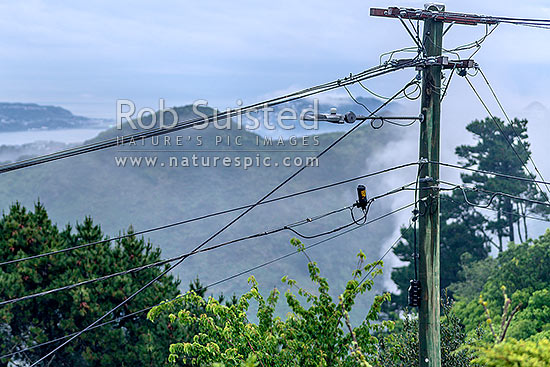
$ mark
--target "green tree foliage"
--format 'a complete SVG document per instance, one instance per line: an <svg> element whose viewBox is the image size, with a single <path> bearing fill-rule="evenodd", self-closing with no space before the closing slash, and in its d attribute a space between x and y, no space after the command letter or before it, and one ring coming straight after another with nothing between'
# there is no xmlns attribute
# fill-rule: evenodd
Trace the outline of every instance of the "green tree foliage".
<svg viewBox="0 0 550 367"><path fill-rule="evenodd" d="M541 339L540 341L526 340L516 340L512 338L502 343L490 347L480 348L477 352L480 356L473 361L485 366L490 367L546 367L550 366L550 339Z"/></svg>
<svg viewBox="0 0 550 367"><path fill-rule="evenodd" d="M481 260L475 261L469 253L465 253L461 258L461 266L462 268L459 273L459 278L464 279L450 285L449 289L453 294L456 299L461 300L467 300L467 301L476 299L482 291L484 286L491 274L497 271L497 261L492 256Z"/></svg>
<svg viewBox="0 0 550 367"><path fill-rule="evenodd" d="M510 296L513 305L521 304L522 308L515 317L517 321L510 326L510 335L517 337L525 338L546 330L550 327L548 315L549 309L545 306L549 300L548 289L550 289L550 230L532 242L519 244L511 244L508 249L500 253L496 259L496 266L483 287L482 297L492 315L499 315L503 302L502 286ZM477 298L461 297L458 292L459 301L455 304L455 312L463 319L468 331L474 330L480 325L485 323L485 311ZM499 317L494 318L497 323L501 321Z"/></svg>
<svg viewBox="0 0 550 367"><path fill-rule="evenodd" d="M478 190L466 190L467 199L471 203L488 205L494 212L481 211L467 202L462 191L457 189L448 194L441 194L441 225L440 229L441 249L441 288L444 289L455 282L465 286L465 269L470 264L487 257L491 244L503 251L506 237L513 242L516 238L522 241L527 239L528 235L525 215L533 213L545 215L549 214L548 207L501 196L494 197L491 201L491 195L482 191L504 192L521 197L536 200L545 200L544 194L539 193L533 183L487 176L479 173L461 174L462 182L477 186ZM463 161L463 166L502 173L531 179L522 165L527 162L531 154L527 140L527 120L514 119L511 125L500 120L495 120L505 133L504 137L492 119L476 120L467 125L467 130L474 135L475 145L461 145L456 148L456 153ZM409 280L414 278L414 269L412 259L413 250L412 233L401 230L405 238L392 251L405 265L394 269L391 276L399 291L397 295L392 295L392 303L387 310L403 309L406 305ZM511 142L514 148L518 152L520 161L506 140ZM455 286L448 289L453 297L456 290ZM491 238L491 234L495 235L498 239L496 244ZM472 290L481 285L469 283ZM515 134L521 138L523 146Z"/></svg>
<svg viewBox="0 0 550 367"><path fill-rule="evenodd" d="M379 347L379 351L375 365L386 367L395 367L416 366L418 363L418 319L416 314L410 313L405 313L404 317L396 323L394 331L380 338ZM442 304L441 331L441 349L442 367L468 367L475 356L471 349L465 348L466 345L474 346L478 339L467 337L464 326L452 309L452 304L447 297L447 301Z"/></svg>
<svg viewBox="0 0 550 367"><path fill-rule="evenodd" d="M156 322L159 317L168 314L172 323L179 323L186 327L197 327L199 330L191 342L177 342L170 345L170 360L174 363L191 359L195 365L206 366L216 363L222 363L226 366L346 366L369 365L366 357L375 354L378 341L371 333L393 324L389 322L377 323L381 303L390 298L388 294L377 296L371 308L361 325L345 334L342 323L350 324L346 314L352 309L356 296L372 288L374 277L381 273L381 262L364 265L365 254L360 253L358 267L338 300L334 300L329 293L329 285L326 279L320 276L320 270L313 261L308 264L310 278L316 288L315 292L298 286L296 295L290 290L296 286L296 281L283 277L282 281L290 287L285 294L286 302L291 311L284 320L274 314L280 291L274 289L265 300L253 276L248 279L252 289L239 298L237 303L227 306L212 298L207 301L192 292L173 301L165 303L151 310L148 317ZM257 303L257 323L250 322L247 317L251 301ZM189 311L189 304L206 311L197 313ZM294 238L292 243L300 249L301 243ZM364 275L365 282L359 282Z"/></svg>
<svg viewBox="0 0 550 367"><path fill-rule="evenodd" d="M519 340L508 337L511 330L519 325L519 331L526 326L523 321L538 322L538 326L548 320L548 294L547 290L535 292L530 300L530 307L524 311L519 323L516 316L521 304L512 309L512 302L506 292L506 287L501 286L504 302L500 325L494 322L486 300L480 295L479 302L484 308L488 329L492 338L490 342L478 340L475 345L469 345L462 348L464 350L474 351L478 357L471 362L483 366L508 367L517 367L550 366L550 328L532 336L527 340Z"/></svg>
<svg viewBox="0 0 550 367"><path fill-rule="evenodd" d="M489 117L484 120L476 120L467 125L467 130L473 134L476 141L476 145L462 145L456 148L456 154L463 159L464 166L527 178L531 178L524 168L531 154L527 140L527 120L514 119L510 125L496 118L496 123L500 125L504 135L495 126L495 121ZM485 215L485 229L496 235L499 241L498 246L500 252L504 249L504 238L508 238L512 242L517 241L521 242L527 240L528 235L525 215L531 213L548 214L548 208L544 206L533 204L503 196L497 196L490 202L490 195L481 191L473 191L468 193L469 200L476 202L484 202L489 203L489 207L497 212L495 216ZM479 188L494 192L505 192L512 195L537 200L546 200L546 195L538 192L534 183L489 176L473 172L461 175L462 181L468 184L473 184ZM513 150L507 141L513 145Z"/></svg>
<svg viewBox="0 0 550 367"><path fill-rule="evenodd" d="M119 303L159 273L163 269L153 268L142 272L131 274L53 294L0 307L0 353L5 354L79 331ZM74 251L0 267L0 299L5 300L39 292L135 267L160 260L161 251L142 239L130 237L112 243L93 246ZM91 331L57 353L44 365L67 366L162 365L167 358L167 349L171 341L179 340L186 336L172 328L167 317L152 327L145 317L137 315ZM68 226L61 231L50 220L44 207L38 203L32 213L16 203L0 220L0 258L5 261L65 248L105 238L99 226L94 224L89 217L74 228ZM116 312L115 317L123 316L177 295L179 281L168 275L158 281L127 305ZM11 363L24 363L34 361L52 348L37 348L0 362L3 367Z"/></svg>
<svg viewBox="0 0 550 367"><path fill-rule="evenodd" d="M550 332L550 289L546 288L535 292L529 297L528 306L517 314L508 332L508 336L518 339L526 339L537 334L542 333Z"/></svg>

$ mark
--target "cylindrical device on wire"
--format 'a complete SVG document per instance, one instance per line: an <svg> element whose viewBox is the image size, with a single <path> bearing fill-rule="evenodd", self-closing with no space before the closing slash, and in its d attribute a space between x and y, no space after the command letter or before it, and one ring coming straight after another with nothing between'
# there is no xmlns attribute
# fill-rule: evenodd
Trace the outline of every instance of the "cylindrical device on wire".
<svg viewBox="0 0 550 367"><path fill-rule="evenodd" d="M357 190L358 197L357 206L362 209L366 209L368 202L366 187L363 185L358 185Z"/></svg>

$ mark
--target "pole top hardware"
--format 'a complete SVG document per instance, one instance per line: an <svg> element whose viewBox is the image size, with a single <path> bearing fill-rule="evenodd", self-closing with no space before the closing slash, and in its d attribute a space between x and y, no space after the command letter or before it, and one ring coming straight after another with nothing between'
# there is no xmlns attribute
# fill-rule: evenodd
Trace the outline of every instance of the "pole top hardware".
<svg viewBox="0 0 550 367"><path fill-rule="evenodd" d="M372 116L356 115L354 112L350 111L344 114L338 114L336 108L331 108L330 114L319 113L315 115L311 114L303 116L303 120L308 121L315 121L313 120L335 123L337 124L352 123L356 122L358 120L362 121L363 120L418 120L422 122L424 119L424 115L412 116L390 116L370 115Z"/></svg>
<svg viewBox="0 0 550 367"><path fill-rule="evenodd" d="M424 5L424 9L427 11L431 11L444 12L445 10L445 4L441 3L427 3L425 4Z"/></svg>
<svg viewBox="0 0 550 367"><path fill-rule="evenodd" d="M348 112L343 115L337 113L337 108L331 108L329 114L319 113L315 115L311 114L303 116L303 120L308 121L321 121L334 123L339 124L349 123L353 123L357 120L355 113L351 111Z"/></svg>
<svg viewBox="0 0 550 367"><path fill-rule="evenodd" d="M395 59L390 61L391 65L397 68L411 67L414 66L418 71L427 66L440 65L444 69L454 69L477 68L478 64L472 59L456 60L451 60L446 56L437 56L439 57L432 56L414 62L413 63L414 59Z"/></svg>
<svg viewBox="0 0 550 367"><path fill-rule="evenodd" d="M446 56L441 56L437 57L427 57L415 66L416 70L422 70L424 67L438 65L442 67L442 69L458 69L477 68L478 64L474 60L470 59L460 60L451 60Z"/></svg>
<svg viewBox="0 0 550 367"><path fill-rule="evenodd" d="M370 8L370 15L373 16L417 20L423 20L432 19L436 21L440 21L446 23L452 23L466 25L471 25L486 24L493 25L499 23L499 19L494 17L472 14L449 12L444 12L444 5L435 3L425 4L429 7L426 9L403 8L397 7L390 7L386 9L382 8Z"/></svg>

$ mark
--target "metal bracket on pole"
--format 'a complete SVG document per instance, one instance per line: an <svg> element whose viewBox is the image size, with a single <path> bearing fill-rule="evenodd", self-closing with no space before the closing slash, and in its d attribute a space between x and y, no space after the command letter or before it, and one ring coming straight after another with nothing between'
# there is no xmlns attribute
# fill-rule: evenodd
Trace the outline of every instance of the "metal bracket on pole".
<svg viewBox="0 0 550 367"><path fill-rule="evenodd" d="M451 60L446 56L432 56L422 59L418 60L410 59L401 59L391 60L390 62L393 67L400 68L411 67L415 66L416 70L421 70L426 67L431 66L440 66L444 69L458 69L475 68L479 66L473 59L457 60Z"/></svg>
<svg viewBox="0 0 550 367"><path fill-rule="evenodd" d="M373 16L417 20L426 20L430 19L446 23L450 23L466 25L490 24L498 24L499 20L493 17L473 14L459 13L440 11L434 11L422 9L391 7L386 9L380 8L370 8L370 15Z"/></svg>
<svg viewBox="0 0 550 367"><path fill-rule="evenodd" d="M451 60L446 56L440 56L438 57L428 57L423 60L418 64L416 66L416 70L421 70L428 66L432 66L437 65L442 67L442 69L460 69L475 68L479 66L475 61L471 59L459 60Z"/></svg>

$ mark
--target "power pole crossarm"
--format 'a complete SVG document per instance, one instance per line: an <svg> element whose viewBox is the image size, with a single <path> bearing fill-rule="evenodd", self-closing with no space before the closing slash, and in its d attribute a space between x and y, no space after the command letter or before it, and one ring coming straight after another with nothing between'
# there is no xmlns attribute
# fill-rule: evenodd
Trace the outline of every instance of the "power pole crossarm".
<svg viewBox="0 0 550 367"><path fill-rule="evenodd" d="M444 5L432 5L432 9L417 9L394 7L390 7L386 9L380 8L370 8L370 15L373 16L419 20L425 21L429 19L434 21L467 25L490 24L497 24L501 21L495 17L472 14L445 12L444 9Z"/></svg>

